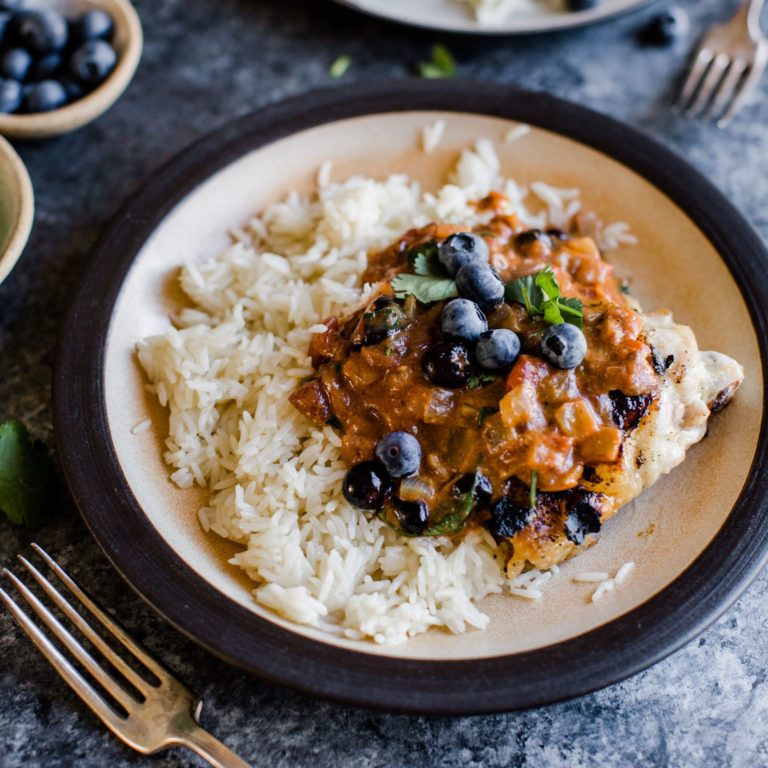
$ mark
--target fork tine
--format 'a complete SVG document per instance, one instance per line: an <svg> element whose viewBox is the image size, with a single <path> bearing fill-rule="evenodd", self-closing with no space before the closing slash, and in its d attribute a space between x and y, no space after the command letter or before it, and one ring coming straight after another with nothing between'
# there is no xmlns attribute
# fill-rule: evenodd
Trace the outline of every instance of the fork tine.
<svg viewBox="0 0 768 768"><path fill-rule="evenodd" d="M82 634L86 636L108 660L136 689L145 694L148 684L146 680L136 673L101 637L83 618L39 570L23 556L19 554L18 558L45 592Z"/></svg>
<svg viewBox="0 0 768 768"><path fill-rule="evenodd" d="M747 63L742 59L733 59L731 64L722 80L718 89L714 96L706 113L707 119L715 119L720 115L732 99L743 76L747 69Z"/></svg>
<svg viewBox="0 0 768 768"><path fill-rule="evenodd" d="M730 58L725 54L721 53L714 57L702 81L695 98L692 104L686 109L685 114L690 117L696 117L706 106L718 87L730 63Z"/></svg>
<svg viewBox="0 0 768 768"><path fill-rule="evenodd" d="M696 90L702 80L709 65L714 57L713 52L706 48L699 49L699 51L688 75L678 98L673 107L675 110L682 111L690 101Z"/></svg>
<svg viewBox="0 0 768 768"><path fill-rule="evenodd" d="M129 712L138 702L124 690L115 679L110 676L92 657L79 642L20 580L9 569L3 568L3 574L8 577L25 600L45 625L69 651L104 688L115 700Z"/></svg>
<svg viewBox="0 0 768 768"><path fill-rule="evenodd" d="M77 598L112 635L161 681L167 680L171 677L167 670L158 663L140 646L76 584L72 578L36 543L30 544L56 575Z"/></svg>
<svg viewBox="0 0 768 768"><path fill-rule="evenodd" d="M766 63L768 59L768 52L764 52L757 57L747 75L741 82L735 93L733 100L725 112L717 122L717 126L721 128L726 126L743 105L748 96L754 91L766 67Z"/></svg>
<svg viewBox="0 0 768 768"><path fill-rule="evenodd" d="M6 606L16 621L55 669L73 690L112 732L118 733L123 720L101 697L70 663L20 607L4 590L0 587L0 598Z"/></svg>

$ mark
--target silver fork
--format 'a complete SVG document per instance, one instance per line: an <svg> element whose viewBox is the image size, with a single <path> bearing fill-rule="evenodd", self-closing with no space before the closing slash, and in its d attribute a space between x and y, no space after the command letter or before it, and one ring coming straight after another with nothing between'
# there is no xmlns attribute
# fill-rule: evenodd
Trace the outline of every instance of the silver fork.
<svg viewBox="0 0 768 768"><path fill-rule="evenodd" d="M723 128L743 105L745 100L755 88L768 62L768 41L760 30L759 17L765 0L750 0L744 2L732 19L711 29L702 40L674 108L692 117L700 116L717 121L717 126Z"/></svg>
<svg viewBox="0 0 768 768"><path fill-rule="evenodd" d="M95 686L84 677L39 627L1 587L0 597L15 619L43 654L75 692L112 732L128 745L144 754L151 754L173 745L180 745L190 748L217 768L250 768L235 753L197 724L202 702L142 648L84 592L42 548L33 543L32 547L68 590L107 631L143 666L145 673L140 674L113 650L51 582L25 557L19 555L19 560L50 599L123 678L101 665L23 582L7 569L2 570L45 626L125 712L120 712L103 697Z"/></svg>

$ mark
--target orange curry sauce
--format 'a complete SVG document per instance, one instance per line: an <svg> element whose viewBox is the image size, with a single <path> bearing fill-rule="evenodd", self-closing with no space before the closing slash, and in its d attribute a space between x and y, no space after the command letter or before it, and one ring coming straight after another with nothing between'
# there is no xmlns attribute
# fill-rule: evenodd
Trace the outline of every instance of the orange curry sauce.
<svg viewBox="0 0 768 768"><path fill-rule="evenodd" d="M400 302L406 321L401 331L376 343L361 345L359 335L360 319L373 302L348 316L328 319L326 332L314 335L309 350L317 374L291 394L291 402L317 424L334 423L341 431L343 458L350 466L374 458L375 444L388 433L403 429L419 438L423 456L417 484L408 483L408 492L427 502L433 522L447 509L453 485L463 476L478 470L491 482L494 499L531 485L533 471L538 472L538 490L546 494L578 488L586 467L619 460L624 435L632 426L616 415L616 397L653 396L659 380L652 363L652 350L643 339L641 317L629 307L616 282L612 267L601 256L593 239L582 234L575 220L571 234L557 233L541 240L518 236L525 228L509 213L506 198L494 193L476 205L491 216L489 223L473 228L489 245L492 263L505 283L551 266L564 296L582 298L587 355L577 369L563 370L552 366L539 355L540 332L546 327L541 318L530 318L523 304L503 303L486 313L489 327L513 329L522 341L522 353L509 373L490 380L475 379L460 389L443 389L429 382L422 372L421 359L430 346L441 341L440 315L444 302L424 306L411 296ZM432 240L440 241L463 228L445 224L432 224L406 233L388 249L370 256L363 281L380 283L379 295L392 296L390 281L397 273L410 272L406 252ZM488 511L476 510L474 523L488 518Z"/></svg>

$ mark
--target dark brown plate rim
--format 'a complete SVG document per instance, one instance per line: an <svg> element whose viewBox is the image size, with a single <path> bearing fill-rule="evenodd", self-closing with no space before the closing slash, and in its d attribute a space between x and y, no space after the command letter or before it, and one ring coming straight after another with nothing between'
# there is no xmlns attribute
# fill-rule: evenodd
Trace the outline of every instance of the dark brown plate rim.
<svg viewBox="0 0 768 768"><path fill-rule="evenodd" d="M696 223L722 257L740 289L756 330L766 393L768 348L768 252L750 224L707 179L662 145L623 124L578 105L544 94L496 84L470 81L391 81L324 90L304 95L245 116L209 134L162 168L117 214L96 245L61 329L54 373L54 418L60 457L70 489L89 528L117 570L149 604L177 628L216 655L250 672L314 695L366 707L410 713L459 714L490 713L540 705L587 693L628 677L674 652L718 618L755 578L768 559L768 489L766 424L763 418L753 464L736 504L712 542L678 578L649 600L620 617L585 634L545 648L500 657L455 661L401 659L359 652L320 642L272 623L223 595L190 567L160 536L137 502L121 470L108 426L104 382L105 349L114 305L126 275L141 248L169 211L200 183L247 152L302 130L349 117L398 111L435 110L482 114L524 122L567 136L611 156L655 185Z"/></svg>

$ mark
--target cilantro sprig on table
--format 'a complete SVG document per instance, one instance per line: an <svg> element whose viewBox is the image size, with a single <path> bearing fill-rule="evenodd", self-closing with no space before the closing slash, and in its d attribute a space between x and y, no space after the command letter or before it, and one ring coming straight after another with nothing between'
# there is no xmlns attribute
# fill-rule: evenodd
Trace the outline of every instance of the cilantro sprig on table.
<svg viewBox="0 0 768 768"><path fill-rule="evenodd" d="M547 265L544 269L535 274L514 280L506 285L505 294L507 301L520 303L525 306L531 318L542 316L545 322L550 325L566 322L574 325L580 329L583 327L583 306L580 299L563 297L556 279L551 267Z"/></svg>
<svg viewBox="0 0 768 768"><path fill-rule="evenodd" d="M37 527L50 517L53 507L52 490L54 474L53 466L45 445L39 441L31 442L26 426L18 421L10 421L0 425L0 509L12 523L32 528Z"/></svg>
<svg viewBox="0 0 768 768"><path fill-rule="evenodd" d="M419 63L417 67L418 74L423 78L432 79L452 78L457 76L457 69L455 61L449 50L443 44L437 44L432 47L429 61Z"/></svg>

